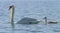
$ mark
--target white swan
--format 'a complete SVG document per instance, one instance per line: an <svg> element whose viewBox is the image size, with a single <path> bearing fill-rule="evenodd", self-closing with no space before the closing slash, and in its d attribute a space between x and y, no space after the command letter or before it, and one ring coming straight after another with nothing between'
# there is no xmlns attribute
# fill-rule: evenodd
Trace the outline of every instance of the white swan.
<svg viewBox="0 0 60 33"><path fill-rule="evenodd" d="M37 24L41 21L33 18L26 17L24 18L23 18L16 23L19 24ZM10 11L11 9L11 24L14 25L14 21L13 23L14 19L14 5L11 5L9 8Z"/></svg>

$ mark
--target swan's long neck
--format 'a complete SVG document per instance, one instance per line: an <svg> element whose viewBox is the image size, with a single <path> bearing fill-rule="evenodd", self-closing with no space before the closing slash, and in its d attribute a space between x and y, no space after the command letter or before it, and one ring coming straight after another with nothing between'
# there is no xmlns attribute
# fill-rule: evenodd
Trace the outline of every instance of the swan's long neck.
<svg viewBox="0 0 60 33"><path fill-rule="evenodd" d="M47 17L45 17L45 24L47 24Z"/></svg>
<svg viewBox="0 0 60 33"><path fill-rule="evenodd" d="M10 16L11 20L10 19L11 23L12 27L14 27L14 6L10 9L11 11L11 18Z"/></svg>

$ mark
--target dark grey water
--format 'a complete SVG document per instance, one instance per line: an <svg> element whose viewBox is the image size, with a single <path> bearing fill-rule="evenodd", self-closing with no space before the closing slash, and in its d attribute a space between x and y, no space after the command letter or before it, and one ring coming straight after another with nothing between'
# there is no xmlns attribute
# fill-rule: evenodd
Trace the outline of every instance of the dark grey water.
<svg viewBox="0 0 60 33"><path fill-rule="evenodd" d="M0 33L60 33L60 0L0 0ZM20 20L20 19L24 17L28 17L35 18L39 20L42 20L41 23L32 25L26 25L18 24L14 24L16 25L14 29L12 30L10 22L10 10L9 12L8 7L12 4L14 4L16 8L15 9L15 13L14 22L16 22ZM44 25L44 20L42 18L45 16L49 17L48 18L48 20L58 21L58 24L52 24Z"/></svg>

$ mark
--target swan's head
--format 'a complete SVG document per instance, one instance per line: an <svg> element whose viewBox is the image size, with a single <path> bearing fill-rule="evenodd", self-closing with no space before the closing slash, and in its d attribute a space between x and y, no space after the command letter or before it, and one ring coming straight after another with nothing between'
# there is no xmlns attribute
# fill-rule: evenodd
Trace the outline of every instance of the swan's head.
<svg viewBox="0 0 60 33"><path fill-rule="evenodd" d="M45 19L47 19L47 17L42 18Z"/></svg>
<svg viewBox="0 0 60 33"><path fill-rule="evenodd" d="M14 5L10 5L12 6L9 6L9 10L10 10L14 9Z"/></svg>

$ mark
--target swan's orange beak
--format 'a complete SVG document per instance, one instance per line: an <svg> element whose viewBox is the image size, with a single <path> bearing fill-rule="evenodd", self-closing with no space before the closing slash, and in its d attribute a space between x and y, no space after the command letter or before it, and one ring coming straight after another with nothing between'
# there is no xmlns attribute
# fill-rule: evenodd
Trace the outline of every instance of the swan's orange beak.
<svg viewBox="0 0 60 33"><path fill-rule="evenodd" d="M13 6L9 6L9 11L12 7Z"/></svg>

